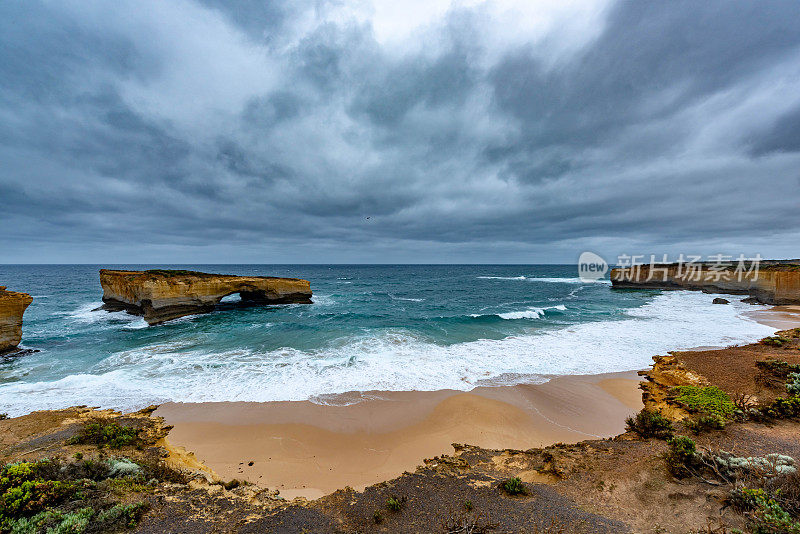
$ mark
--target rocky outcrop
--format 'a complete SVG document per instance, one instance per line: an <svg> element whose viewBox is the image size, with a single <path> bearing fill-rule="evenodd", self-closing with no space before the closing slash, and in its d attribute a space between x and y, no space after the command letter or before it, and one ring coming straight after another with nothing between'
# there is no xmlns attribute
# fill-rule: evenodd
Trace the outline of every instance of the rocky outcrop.
<svg viewBox="0 0 800 534"><path fill-rule="evenodd" d="M20 342L22 333L23 314L26 309L31 303L33 299L29 294L19 292L7 291L5 286L0 286L0 354L6 354L16 349Z"/></svg>
<svg viewBox="0 0 800 534"><path fill-rule="evenodd" d="M311 303L312 292L308 281L303 279L251 276L220 275L189 271L169 270L127 271L101 269L100 279L103 290L103 308L109 311L123 311L142 316L151 325L184 316L212 312L224 297L238 293L244 305L300 303Z"/></svg>
<svg viewBox="0 0 800 534"><path fill-rule="evenodd" d="M763 262L758 270L745 269L737 271L735 266L720 269L707 262L688 269L687 264L683 264L644 265L634 267L612 269L610 275L614 288L630 288L679 289L700 290L711 293L748 294L748 301L776 305L800 304L800 260L791 260L791 262Z"/></svg>

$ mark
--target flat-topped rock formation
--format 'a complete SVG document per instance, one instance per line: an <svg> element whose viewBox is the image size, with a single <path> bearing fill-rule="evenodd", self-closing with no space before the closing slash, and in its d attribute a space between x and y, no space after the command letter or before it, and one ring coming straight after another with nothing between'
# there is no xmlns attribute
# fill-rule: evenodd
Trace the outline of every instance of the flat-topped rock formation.
<svg viewBox="0 0 800 534"><path fill-rule="evenodd" d="M748 268L737 270L735 265L722 269L710 263L697 264L691 267L686 264L665 264L653 266L652 271L650 265L612 269L610 275L613 286L619 288L690 289L713 293L746 294L754 302L776 305L800 304L800 260L762 261L758 270Z"/></svg>
<svg viewBox="0 0 800 534"><path fill-rule="evenodd" d="M33 299L29 294L20 292L7 291L5 286L0 286L0 354L4 354L15 350L21 341L23 316L25 310L31 303Z"/></svg>
<svg viewBox="0 0 800 534"><path fill-rule="evenodd" d="M243 276L212 274L190 271L172 270L125 271L102 269L99 274L103 291L103 308L109 311L122 311L141 316L151 325L184 316L212 312L224 297L238 293L244 305L264 304L311 303L312 292L308 281L300 279L256 276Z"/></svg>

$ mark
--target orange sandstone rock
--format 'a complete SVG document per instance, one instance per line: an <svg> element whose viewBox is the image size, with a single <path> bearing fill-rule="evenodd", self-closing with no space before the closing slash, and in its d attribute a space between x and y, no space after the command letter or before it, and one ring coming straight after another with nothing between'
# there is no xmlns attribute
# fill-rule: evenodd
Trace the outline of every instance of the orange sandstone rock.
<svg viewBox="0 0 800 534"><path fill-rule="evenodd" d="M6 353L16 349L21 340L23 316L25 310L31 303L33 299L29 294L19 292L7 291L5 286L0 286L0 354Z"/></svg>
<svg viewBox="0 0 800 534"><path fill-rule="evenodd" d="M188 315L211 312L224 297L238 292L244 304L264 304L311 303L312 292L308 280L288 278L224 275L187 271L154 270L148 271L124 271L101 269L100 279L104 292L103 297L104 309L111 311L123 311L142 316L151 325Z"/></svg>

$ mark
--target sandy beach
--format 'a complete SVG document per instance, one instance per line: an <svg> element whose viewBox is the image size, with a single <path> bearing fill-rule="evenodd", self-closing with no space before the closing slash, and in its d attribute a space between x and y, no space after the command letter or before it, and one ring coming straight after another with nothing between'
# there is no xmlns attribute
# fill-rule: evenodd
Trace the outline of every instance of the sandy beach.
<svg viewBox="0 0 800 534"><path fill-rule="evenodd" d="M358 394L360 401L349 405L324 405L305 402L163 404L156 413L174 427L169 436L170 444L187 448L225 480L237 478L278 490L287 498L300 496L312 499L348 485L358 489L414 469L425 458L452 452L451 443L467 443L484 447L526 449L558 442L576 442L584 439L613 436L623 431L625 417L642 407L636 371L600 375L555 377L544 384L478 388L467 393L449 390L430 392L373 392ZM338 402L354 402L355 398L345 395Z"/></svg>

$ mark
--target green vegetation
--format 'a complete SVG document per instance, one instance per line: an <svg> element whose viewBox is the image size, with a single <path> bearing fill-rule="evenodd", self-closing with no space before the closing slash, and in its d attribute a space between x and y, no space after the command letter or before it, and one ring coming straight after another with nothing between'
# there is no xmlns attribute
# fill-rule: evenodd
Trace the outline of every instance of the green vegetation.
<svg viewBox="0 0 800 534"><path fill-rule="evenodd" d="M510 495L528 495L528 489L519 477L514 477L506 480L501 483L501 489Z"/></svg>
<svg viewBox="0 0 800 534"><path fill-rule="evenodd" d="M800 372L793 372L788 375L787 385L786 383L787 391L790 396L800 396Z"/></svg>
<svg viewBox="0 0 800 534"><path fill-rule="evenodd" d="M729 395L715 386L702 387L696 386L680 386L673 388L674 400L681 405L690 411L711 415L718 416L724 419L728 419L734 414L736 407Z"/></svg>
<svg viewBox="0 0 800 534"><path fill-rule="evenodd" d="M726 423L725 419L718 415L703 415L699 417L691 419L687 419L683 421L685 427L696 435L712 430L720 430L724 429Z"/></svg>
<svg viewBox="0 0 800 534"><path fill-rule="evenodd" d="M174 276L217 276L212 274L188 270L181 270L159 269L152 269L144 271L144 272L152 275L169 277Z"/></svg>
<svg viewBox="0 0 800 534"><path fill-rule="evenodd" d="M684 436L676 436L667 441L669 449L665 456L668 468L671 474L677 478L681 478L693 474L693 469L698 465L699 461L695 443L691 438Z"/></svg>
<svg viewBox="0 0 800 534"><path fill-rule="evenodd" d="M76 484L52 479L51 473L58 467L49 460L41 460L36 462L22 462L4 465L0 473L0 529L4 530L8 529L12 521L20 517L36 514L47 507L60 503L74 494L80 487Z"/></svg>
<svg viewBox="0 0 800 534"><path fill-rule="evenodd" d="M790 364L786 361L774 359L768 359L766 360L756 362L756 367L763 372L781 378L786 378L790 374L794 372L800 372L800 364Z"/></svg>
<svg viewBox="0 0 800 534"><path fill-rule="evenodd" d="M221 485L227 490L231 490L243 485L245 484L243 482L238 480L239 479L233 479L227 482L221 482L220 485Z"/></svg>
<svg viewBox="0 0 800 534"><path fill-rule="evenodd" d="M792 342L791 340L782 336L770 336L761 340L761 343L768 346L782 347Z"/></svg>
<svg viewBox="0 0 800 534"><path fill-rule="evenodd" d="M374 523L378 524L382 523L383 519L383 517L380 511L379 510L375 510L373 514L373 519Z"/></svg>
<svg viewBox="0 0 800 534"><path fill-rule="evenodd" d="M134 526L146 509L145 503L123 504L107 503L101 490L108 477L120 476L119 465L137 465L125 459L113 459L103 462L86 462L62 465L58 460L46 459L8 464L0 467L0 531L18 534L29 534L44 533L51 534L82 533L87 531L106 532L120 528ZM104 479L99 483L93 480L95 476Z"/></svg>
<svg viewBox="0 0 800 534"><path fill-rule="evenodd" d="M779 501L762 488L745 488L736 489L731 496L731 502L738 509L747 514L750 520L750 529L755 534L800 534L800 522L792 518L791 514L785 510Z"/></svg>
<svg viewBox="0 0 800 534"><path fill-rule="evenodd" d="M764 417L772 419L784 419L800 417L800 396L793 396L788 398L780 397L776 398L772 403L765 407L760 408L759 412Z"/></svg>
<svg viewBox="0 0 800 534"><path fill-rule="evenodd" d="M626 430L633 432L644 438L668 439L673 436L674 432L673 426L670 420L666 418L658 412L643 409L634 417L628 417L626 420Z"/></svg>
<svg viewBox="0 0 800 534"><path fill-rule="evenodd" d="M392 495L387 500L386 504L386 508L390 511L395 512L399 512L402 508L405 502L405 498L398 499L396 496Z"/></svg>
<svg viewBox="0 0 800 534"><path fill-rule="evenodd" d="M70 440L70 444L94 444L102 448L108 448L117 449L124 446L133 445L138 443L138 429L128 426L122 426L117 423L104 420L94 420L86 422L78 435Z"/></svg>

